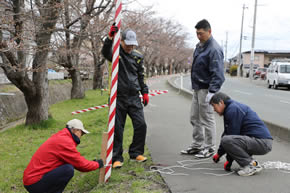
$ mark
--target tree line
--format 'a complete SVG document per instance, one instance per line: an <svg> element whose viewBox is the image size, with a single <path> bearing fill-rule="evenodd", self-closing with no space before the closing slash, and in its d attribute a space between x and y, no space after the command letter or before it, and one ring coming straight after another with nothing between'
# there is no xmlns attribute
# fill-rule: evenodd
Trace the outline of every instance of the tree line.
<svg viewBox="0 0 290 193"><path fill-rule="evenodd" d="M101 50L104 40L113 21L114 15L114 0L1 0L0 5L0 65L7 77L24 95L28 110L26 117L26 124L34 124L48 119L49 100L47 70L49 68L66 70L69 74L72 80L71 99L81 99L85 97L85 92L80 72L83 70L93 71L93 89L102 88L104 84L103 75L108 68L107 64L101 54ZM187 46L188 34L184 33L180 24L176 22L157 16L152 7L146 7L141 10L135 10L129 9L134 0L123 0L122 23L122 29L130 28L136 31L139 44L137 49L144 54L144 58L145 72L147 77L158 75L171 74L183 72L187 72L191 66L189 60L193 50Z"/></svg>

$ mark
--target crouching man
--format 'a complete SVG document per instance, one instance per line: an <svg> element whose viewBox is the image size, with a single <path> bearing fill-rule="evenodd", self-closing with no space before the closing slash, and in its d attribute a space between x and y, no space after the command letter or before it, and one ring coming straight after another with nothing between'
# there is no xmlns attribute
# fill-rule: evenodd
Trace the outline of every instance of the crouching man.
<svg viewBox="0 0 290 193"><path fill-rule="evenodd" d="M80 143L80 139L82 135L89 133L84 127L82 122L78 119L74 119L67 122L66 128L65 128L53 135L46 141L41 145L32 157L27 167L24 172L23 178L23 182L25 187L28 192L33 193L42 193L46 192L53 193L58 193L63 192L67 184L74 175L74 168L82 172L87 172L95 170L103 167L103 160L90 161L81 156L79 152L77 151L76 146Z"/></svg>
<svg viewBox="0 0 290 193"><path fill-rule="evenodd" d="M271 151L272 147L272 143L273 139L268 129L264 123L252 109L246 105L240 103L230 99L230 97L225 94L221 92L217 92L212 98L210 102L214 109L219 115L224 116L224 131L222 135L220 145L217 153L213 157L213 161L218 162L220 157L226 154L227 161L224 165L225 170L230 170L231 165L234 160L240 165L241 169L237 173L241 176L250 176L255 174L261 171L262 169L261 165L254 159L253 159L252 155L262 155L266 154Z"/></svg>

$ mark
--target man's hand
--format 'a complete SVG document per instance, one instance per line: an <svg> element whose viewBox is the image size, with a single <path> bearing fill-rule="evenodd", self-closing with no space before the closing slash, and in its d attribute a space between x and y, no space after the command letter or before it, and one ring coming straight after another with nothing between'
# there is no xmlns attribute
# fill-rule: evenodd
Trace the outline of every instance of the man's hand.
<svg viewBox="0 0 290 193"><path fill-rule="evenodd" d="M96 160L98 159L94 159L93 161L98 162L99 166L99 168L103 168L104 166L103 160L102 159Z"/></svg>
<svg viewBox="0 0 290 193"><path fill-rule="evenodd" d="M145 107L149 102L149 97L147 93L143 94L143 103Z"/></svg>
<svg viewBox="0 0 290 193"><path fill-rule="evenodd" d="M216 153L213 157L213 161L216 163L218 163L220 161L220 157L219 154Z"/></svg>
<svg viewBox="0 0 290 193"><path fill-rule="evenodd" d="M109 35L110 38L113 38L116 33L117 33L119 29L118 28L115 24L115 22L114 22L111 27L108 35Z"/></svg>
<svg viewBox="0 0 290 193"><path fill-rule="evenodd" d="M205 102L209 103L211 99L215 93L208 92L207 96L206 97Z"/></svg>
<svg viewBox="0 0 290 193"><path fill-rule="evenodd" d="M231 171L231 168L232 162L227 160L224 164L224 169L227 171Z"/></svg>

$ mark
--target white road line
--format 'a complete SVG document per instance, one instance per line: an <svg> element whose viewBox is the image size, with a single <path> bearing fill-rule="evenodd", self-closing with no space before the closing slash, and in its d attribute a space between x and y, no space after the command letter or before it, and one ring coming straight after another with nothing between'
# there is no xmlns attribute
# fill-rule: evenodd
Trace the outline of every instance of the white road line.
<svg viewBox="0 0 290 193"><path fill-rule="evenodd" d="M280 100L281 103L285 103L290 105L290 102L288 101Z"/></svg>
<svg viewBox="0 0 290 193"><path fill-rule="evenodd" d="M234 92L236 92L247 95L252 95L252 93L242 91L238 90L234 90Z"/></svg>
<svg viewBox="0 0 290 193"><path fill-rule="evenodd" d="M277 95L265 94L265 96L267 96L275 98L277 97Z"/></svg>

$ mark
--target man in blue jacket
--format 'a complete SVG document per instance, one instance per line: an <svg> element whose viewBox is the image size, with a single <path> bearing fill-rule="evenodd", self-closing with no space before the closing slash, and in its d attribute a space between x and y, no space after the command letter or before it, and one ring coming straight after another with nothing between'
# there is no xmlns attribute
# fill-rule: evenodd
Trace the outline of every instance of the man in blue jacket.
<svg viewBox="0 0 290 193"><path fill-rule="evenodd" d="M193 139L191 145L186 149L181 151L181 154L189 154L194 155L199 158L207 158L214 154L215 146L215 122L213 109L209 103L210 98L220 89L225 79L224 74L223 53L222 49L211 35L211 27L208 21L204 19L198 22L195 27L197 36L200 42L197 45L193 55L193 62L191 72L191 79L193 94L190 117L190 121L193 127L193 133L192 135Z"/></svg>
<svg viewBox="0 0 290 193"><path fill-rule="evenodd" d="M230 99L230 97L225 94L221 92L217 92L212 98L210 102L214 109L219 115L224 116L224 130L218 151L213 157L213 161L218 162L221 156L227 153L227 160L223 167L227 170L230 170L231 165L234 160L242 167L237 173L241 176L250 176L260 172L262 168L257 161L252 158L252 155L263 155L271 151L272 147L272 143L273 139L268 129L264 123L252 109L246 105L242 104Z"/></svg>

